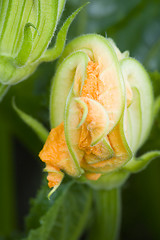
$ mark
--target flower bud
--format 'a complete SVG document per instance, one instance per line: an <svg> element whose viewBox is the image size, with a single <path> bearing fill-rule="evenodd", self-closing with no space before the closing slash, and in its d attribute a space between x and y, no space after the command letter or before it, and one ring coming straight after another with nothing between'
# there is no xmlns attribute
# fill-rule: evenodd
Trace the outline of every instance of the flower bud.
<svg viewBox="0 0 160 240"><path fill-rule="evenodd" d="M65 42L66 36L69 26L74 18L81 8L74 12L66 21L58 33L57 38L55 45L47 50L49 44L53 36L65 4L65 0L47 0L47 4L45 0L34 1L32 0L13 0L9 1L2 1L1 7L0 24L0 99L4 94L8 86L15 84L25 79L33 73L41 62L46 61L52 61L58 57L61 53L63 49Z"/></svg>
<svg viewBox="0 0 160 240"><path fill-rule="evenodd" d="M84 182L88 182L92 186L109 189L120 185L126 180L132 167L127 169L128 164L135 159L136 152L146 139L150 131L152 124L153 97L152 88L148 74L139 62L127 56L129 52L121 53L112 40L95 34L80 36L67 45L61 58L55 75L53 81L53 85L51 90L50 109L50 116L52 129L44 146L39 156L47 165L46 169L57 169L48 173L49 186L52 187L59 185L63 177L63 172ZM57 171L59 171L61 178L57 175Z"/></svg>

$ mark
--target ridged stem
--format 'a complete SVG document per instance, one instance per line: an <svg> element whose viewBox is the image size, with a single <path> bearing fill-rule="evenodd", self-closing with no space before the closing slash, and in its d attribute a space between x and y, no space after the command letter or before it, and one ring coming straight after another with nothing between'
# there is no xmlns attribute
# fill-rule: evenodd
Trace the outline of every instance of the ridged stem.
<svg viewBox="0 0 160 240"><path fill-rule="evenodd" d="M120 189L114 188L116 189L113 189L108 191L104 190L100 190L95 192L95 214L94 225L91 230L91 234L90 239L95 240L99 239L102 240L116 240L118 237L120 228L121 210L121 206Z"/></svg>

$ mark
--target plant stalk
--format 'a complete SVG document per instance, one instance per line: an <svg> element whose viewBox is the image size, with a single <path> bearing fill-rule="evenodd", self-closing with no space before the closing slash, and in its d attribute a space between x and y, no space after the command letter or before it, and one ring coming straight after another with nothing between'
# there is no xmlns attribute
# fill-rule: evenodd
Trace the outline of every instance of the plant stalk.
<svg viewBox="0 0 160 240"><path fill-rule="evenodd" d="M95 217L93 227L92 225L90 240L98 240L96 239L105 240L114 240L118 239L120 227L121 211L121 206L120 189L114 188L116 189L108 190L109 191L104 190L100 190L95 192Z"/></svg>

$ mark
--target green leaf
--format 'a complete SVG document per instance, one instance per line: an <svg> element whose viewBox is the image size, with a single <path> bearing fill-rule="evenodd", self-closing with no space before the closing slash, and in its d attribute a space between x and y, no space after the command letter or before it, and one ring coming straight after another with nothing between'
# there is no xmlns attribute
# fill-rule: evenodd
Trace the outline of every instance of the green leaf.
<svg viewBox="0 0 160 240"><path fill-rule="evenodd" d="M22 120L29 126L33 129L42 142L45 143L45 142L47 138L49 133L47 129L39 122L35 119L29 115L25 113L16 106L14 99L13 98L12 105L14 109Z"/></svg>
<svg viewBox="0 0 160 240"><path fill-rule="evenodd" d="M48 200L47 196L49 192L49 188L48 187L46 179L45 182L44 180L41 187L39 190L35 199L31 199L30 203L31 205L31 207L28 215L25 222L26 224L26 229L28 233L29 231L29 230L37 228L40 226L40 221L39 221L42 216L49 210L54 202L56 197L59 195L59 191L58 191L54 193L54 197L52 197L50 201Z"/></svg>
<svg viewBox="0 0 160 240"><path fill-rule="evenodd" d="M57 216L65 195L64 193L62 194L57 198L52 206L47 212L40 220L41 225L40 226L40 227L34 230L31 230L28 237L27 236L26 240L33 240L37 239L42 240L47 240L50 234L50 233L56 222L56 218Z"/></svg>
<svg viewBox="0 0 160 240"><path fill-rule="evenodd" d="M39 220L42 219L53 206L57 199L58 199L62 196L60 195L65 195L66 193L72 185L73 183L73 181L62 183L58 190L52 195L50 201L47 196L50 191L50 190L48 187L48 185L46 179L42 182L42 184L40 190L39 190L35 199L31 199L31 208L29 214L26 219L26 229L28 234L30 230L36 229L36 231L40 227L42 222Z"/></svg>
<svg viewBox="0 0 160 240"><path fill-rule="evenodd" d="M52 61L59 57L62 52L63 51L66 40L66 36L70 25L76 16L86 4L83 5L83 6L79 8L73 13L72 14L65 22L59 32L56 39L56 42L53 48L48 49L42 56L40 61Z"/></svg>
<svg viewBox="0 0 160 240"><path fill-rule="evenodd" d="M92 201L91 194L91 190L85 186L83 185L78 184L74 184L71 188L69 192L67 194L59 213L58 217L56 221L56 225L52 232L52 236L54 237L54 240L75 240L79 239L80 235L82 234L87 223L89 213L91 205L91 199Z"/></svg>
<svg viewBox="0 0 160 240"><path fill-rule="evenodd" d="M54 193L50 203L48 199L44 196L46 192L46 187L40 191L36 200L34 200L34 206L31 211L31 215L27 220L28 224L29 222L35 225L36 219L38 223L39 216L39 212L45 212L41 218L40 216L40 221L37 225L39 227L29 232L29 236L24 240L36 240L34 239L43 240L53 239L56 240L77 240L80 236L84 229L86 225L91 205L91 190L86 187L86 186L79 184L74 183L70 181L70 182L62 184L56 193ZM35 213L36 217L33 217ZM48 205L46 204L48 200ZM29 226L31 229L31 224Z"/></svg>
<svg viewBox="0 0 160 240"><path fill-rule="evenodd" d="M138 158L134 158L130 161L124 166L124 169L132 173L136 173L145 169L151 161L158 157L160 157L160 151L153 151L146 153Z"/></svg>

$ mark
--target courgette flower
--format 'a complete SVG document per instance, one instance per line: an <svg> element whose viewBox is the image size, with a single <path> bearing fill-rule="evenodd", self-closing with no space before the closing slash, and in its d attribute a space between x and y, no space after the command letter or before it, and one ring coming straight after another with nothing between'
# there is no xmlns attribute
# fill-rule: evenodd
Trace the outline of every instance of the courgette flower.
<svg viewBox="0 0 160 240"><path fill-rule="evenodd" d="M115 44L112 39L106 38L96 34L87 34L79 37L70 42L66 47L60 59L53 81L51 89L50 106L50 116L51 130L48 136L46 130L35 120L23 113L14 105L16 110L23 120L29 124L45 142L44 146L39 155L42 161L46 163L45 171L48 171L48 184L51 189L50 195L60 185L65 173L66 173L82 183L86 183L96 189L103 189L108 190L120 186L124 183L131 173L137 172L145 168L152 159L160 155L160 151L154 151L147 153L140 157L136 157L137 150L141 147L148 137L152 126L154 115L153 110L155 105L152 88L151 81L148 74L141 64L136 60L130 57L128 51L121 53Z"/></svg>
<svg viewBox="0 0 160 240"><path fill-rule="evenodd" d="M65 173L91 185L96 188L101 188L108 189L119 186L126 180L130 172L135 172L143 169L148 162L153 158L159 155L158 151L145 154L142 158L136 159L135 154L147 138L151 129L153 118L153 94L151 82L148 74L141 64L136 60L130 57L128 51L121 53L115 44L112 39L107 39L101 36L94 34L90 34L79 37L75 39L67 45L61 58L56 73L54 77L51 91L50 108L50 117L52 129L42 150L39 155L42 161L46 163L45 169L48 173L48 185L54 190L61 182Z"/></svg>
<svg viewBox="0 0 160 240"><path fill-rule="evenodd" d="M0 100L6 92L9 86L17 83L25 79L33 73L41 62L48 61L52 61L58 57L61 53L63 49L65 42L67 32L70 24L74 18L81 8L74 12L66 21L63 25L58 34L56 42L54 46L48 49L47 49L50 42L55 32L58 23L65 5L65 0L47 0L47 4L45 0L6 0L1 2L0 11Z"/></svg>

